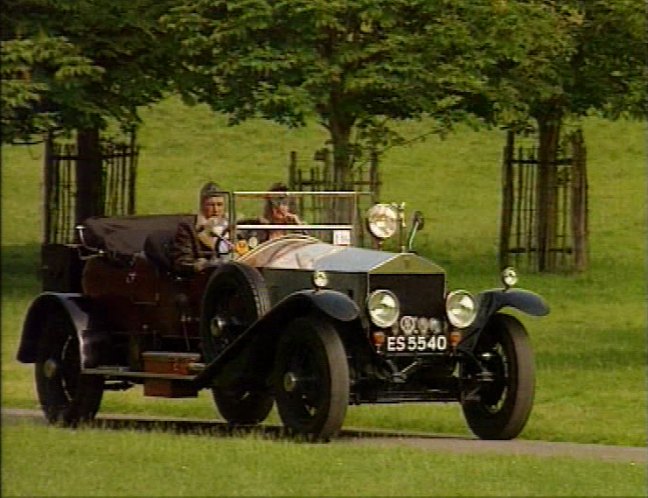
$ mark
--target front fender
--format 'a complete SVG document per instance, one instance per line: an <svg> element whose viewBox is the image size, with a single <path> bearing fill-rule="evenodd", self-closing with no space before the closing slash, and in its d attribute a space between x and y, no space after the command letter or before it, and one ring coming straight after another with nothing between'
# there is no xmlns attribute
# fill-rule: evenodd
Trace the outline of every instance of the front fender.
<svg viewBox="0 0 648 498"><path fill-rule="evenodd" d="M18 361L25 363L33 363L37 361L38 347L43 330L43 323L55 313L63 313L73 326L76 331L79 342L82 368L91 368L99 364L108 339L106 331L99 327L89 311L88 303L82 295L75 293L67 293L45 292L36 298L29 307L24 323L17 355Z"/></svg>
<svg viewBox="0 0 648 498"><path fill-rule="evenodd" d="M280 302L263 318L270 319L275 315L297 316L306 314L311 311L317 310L338 321L347 322L354 320L360 316L360 310L356 303L346 295L340 292L331 290L304 290L292 294L288 296Z"/></svg>
<svg viewBox="0 0 648 498"><path fill-rule="evenodd" d="M477 299L479 303L480 311L478 319L484 320L479 326L484 325L492 315L501 309L507 307L512 307L532 316L544 316L548 314L550 310L548 305L541 296L528 290L520 289L510 289L506 290L498 289L483 292L477 295Z"/></svg>
<svg viewBox="0 0 648 498"><path fill-rule="evenodd" d="M317 311L332 320L344 323L352 322L360 318L360 310L356 303L343 293L331 290L304 290L293 293L285 298L254 323L224 350L193 380L199 388L205 387L214 380L228 382L242 376L253 377L260 382L270 374L274 361L274 355L277 342L287 322L297 317Z"/></svg>
<svg viewBox="0 0 648 498"><path fill-rule="evenodd" d="M494 289L477 294L476 298L479 304L478 316L473 324L464 334L464 336L459 346L459 350L469 351L475 347L481 333L487 325L492 316L500 310L507 307L514 308L527 314L535 316L544 316L548 314L550 310L548 305L541 296L530 291L519 289Z"/></svg>
<svg viewBox="0 0 648 498"><path fill-rule="evenodd" d="M549 314L549 306L542 297L534 292L522 289L509 289L507 290L497 289L481 292L477 297L480 307L484 307L488 312L488 317L503 308L509 307L517 309L529 315L540 316L544 316Z"/></svg>

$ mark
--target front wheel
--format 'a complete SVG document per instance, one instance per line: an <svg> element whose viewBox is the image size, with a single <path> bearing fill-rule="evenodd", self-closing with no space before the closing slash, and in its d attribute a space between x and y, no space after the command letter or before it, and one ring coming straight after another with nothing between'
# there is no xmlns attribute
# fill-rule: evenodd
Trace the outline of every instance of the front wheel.
<svg viewBox="0 0 648 498"><path fill-rule="evenodd" d="M82 375L79 343L76 331L69 318L62 312L55 311L43 318L38 348L38 354L35 366L35 378L38 396L43 411L49 423L61 423L65 425L74 425L78 422L88 421L94 418L99 408L103 393L104 381L103 377L97 376Z"/></svg>
<svg viewBox="0 0 648 498"><path fill-rule="evenodd" d="M230 345L255 321L269 310L270 306L267 288L262 276L255 268L235 263L226 263L212 274L203 301L203 312L201 326L201 336L204 359L209 362ZM214 400L221 416L230 424L241 425L257 424L265 420L273 405L273 397L265 386L247 386L221 387L213 386L212 391Z"/></svg>
<svg viewBox="0 0 648 498"><path fill-rule="evenodd" d="M535 370L533 354L528 335L523 325L514 317L503 314L495 314L481 335L474 352L475 357L483 367L478 369L472 362L463 365L461 375L464 386L462 393L462 408L469 427L478 438L499 440L515 438L525 426L532 408L535 388Z"/></svg>
<svg viewBox="0 0 648 498"><path fill-rule="evenodd" d="M279 341L273 378L277 405L280 417L289 433L313 439L326 441L340 429L344 420L349 400L349 372L345 349L336 329L328 319L317 313L293 319Z"/></svg>

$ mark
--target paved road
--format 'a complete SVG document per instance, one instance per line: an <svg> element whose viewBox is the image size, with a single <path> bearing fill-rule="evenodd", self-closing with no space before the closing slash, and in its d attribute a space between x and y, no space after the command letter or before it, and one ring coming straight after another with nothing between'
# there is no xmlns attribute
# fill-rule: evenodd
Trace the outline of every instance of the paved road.
<svg viewBox="0 0 648 498"><path fill-rule="evenodd" d="M624 462L644 465L648 464L648 452L646 448L574 443L520 440L506 441L487 441L463 437L422 433L396 433L387 431L346 428L331 444L341 445L348 444L356 444L382 446L407 446L435 452L448 452L464 454L491 454L545 457L563 457L615 462ZM109 430L130 429L150 430L159 429L181 433L205 433L225 436L240 432L256 431L271 437L282 434L279 426L265 425L259 428L247 429L232 429L222 422L164 417L146 417L123 415L103 414L98 416L96 425ZM41 412L33 410L2 409L2 424L8 424L23 421L41 424L45 423Z"/></svg>

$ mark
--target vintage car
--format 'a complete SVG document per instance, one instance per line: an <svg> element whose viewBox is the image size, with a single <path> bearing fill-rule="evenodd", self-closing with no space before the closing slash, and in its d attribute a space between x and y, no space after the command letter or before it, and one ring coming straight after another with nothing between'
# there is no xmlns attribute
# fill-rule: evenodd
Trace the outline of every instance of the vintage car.
<svg viewBox="0 0 648 498"><path fill-rule="evenodd" d="M474 295L464 290L447 290L445 270L412 250L415 233L423 226L423 216L416 212L407 230L402 204L377 204L368 210L365 221L358 213L358 195L350 192L226 192L230 224L206 270L192 275L174 273L169 251L178 222L193 219L185 215L160 215L90 218L79 229L78 243L45 248L45 291L33 301L27 313L17 356L20 362L34 363L37 394L46 418L53 423L73 424L95 417L105 390L123 390L142 384L144 396L195 397L200 389L211 389L219 413L230 424L253 425L264 421L275 403L286 433L314 440L328 440L342 427L348 405L366 403L459 402L471 431L481 439L511 439L523 430L532 408L535 384L533 355L526 329L518 319L500 310L509 307L540 317L550 311L541 296L514 287L517 277L513 268L503 270L503 287ZM287 196L294 205L311 213L309 223L298 225L269 225L249 215L261 201L275 195ZM373 247L358 247L363 232ZM394 251L384 250L385 241L392 236Z"/></svg>

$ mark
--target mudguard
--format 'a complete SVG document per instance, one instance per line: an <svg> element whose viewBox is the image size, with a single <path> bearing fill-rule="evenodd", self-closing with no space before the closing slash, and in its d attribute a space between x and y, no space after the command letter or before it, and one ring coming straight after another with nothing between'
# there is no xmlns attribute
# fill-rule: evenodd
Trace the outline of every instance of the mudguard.
<svg viewBox="0 0 648 498"><path fill-rule="evenodd" d="M43 330L42 323L48 319L53 313L64 313L76 330L80 346L80 352L82 368L93 368L100 363L101 356L106 350L109 339L106 331L99 327L89 312L87 300L77 293L65 293L45 292L37 297L29 307L23 327L20 344L18 349L17 360L24 363L35 363L37 359L39 341Z"/></svg>
<svg viewBox="0 0 648 498"><path fill-rule="evenodd" d="M544 316L548 314L550 310L548 305L541 296L530 291L522 289L493 289L477 294L476 298L479 304L479 308L477 317L474 323L469 330L465 331L464 336L458 347L459 350L469 351L473 349L491 317L501 309L507 307L511 307L530 315L537 316Z"/></svg>
<svg viewBox="0 0 648 498"><path fill-rule="evenodd" d="M546 316L549 312L549 307L542 297L530 291L519 289L510 289L506 290L498 289L483 292L477 295L477 299L479 303L480 310L476 325L479 328L483 327L490 317L499 310L505 307L512 307L532 316Z"/></svg>
<svg viewBox="0 0 648 498"><path fill-rule="evenodd" d="M277 314L288 316L296 316L296 314L305 314L315 309L338 321L345 322L351 321L359 317L360 310L355 302L346 295L340 292L331 290L306 290L293 293L277 304L264 318Z"/></svg>
<svg viewBox="0 0 648 498"><path fill-rule="evenodd" d="M254 377L259 381L267 377L272 369L276 344L286 323L293 318L317 311L338 322L347 323L359 319L360 310L354 301L344 294L333 290L305 290L293 293L282 300L266 314L262 316L216 357L194 380L197 387L205 387L218 377L223 377L222 382L228 382L226 378L237 378L241 376ZM250 365L255 366L251 370Z"/></svg>

